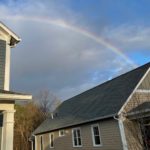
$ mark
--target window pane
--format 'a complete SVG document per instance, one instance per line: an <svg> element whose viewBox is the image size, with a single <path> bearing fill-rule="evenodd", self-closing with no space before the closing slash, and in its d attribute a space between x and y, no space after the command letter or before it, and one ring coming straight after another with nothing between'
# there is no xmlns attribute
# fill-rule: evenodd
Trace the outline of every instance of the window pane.
<svg viewBox="0 0 150 150"><path fill-rule="evenodd" d="M53 147L53 141L51 141L51 147Z"/></svg>
<svg viewBox="0 0 150 150"><path fill-rule="evenodd" d="M100 136L95 136L95 143L96 145L100 145Z"/></svg>
<svg viewBox="0 0 150 150"><path fill-rule="evenodd" d="M98 126L97 126L93 128L94 132L94 135L99 135L99 131Z"/></svg>
<svg viewBox="0 0 150 150"><path fill-rule="evenodd" d="M41 135L41 150L43 150L43 139Z"/></svg>
<svg viewBox="0 0 150 150"><path fill-rule="evenodd" d="M73 133L74 134L74 138L78 137L77 136L76 134L76 130L74 130Z"/></svg>
<svg viewBox="0 0 150 150"><path fill-rule="evenodd" d="M65 134L65 130L60 130L59 132L59 136L64 136Z"/></svg>
<svg viewBox="0 0 150 150"><path fill-rule="evenodd" d="M80 130L77 130L77 137L80 137Z"/></svg>
<svg viewBox="0 0 150 150"><path fill-rule="evenodd" d="M77 146L77 138L75 138L74 141L74 145Z"/></svg>
<svg viewBox="0 0 150 150"><path fill-rule="evenodd" d="M53 134L51 134L51 147L53 147Z"/></svg>
<svg viewBox="0 0 150 150"><path fill-rule="evenodd" d="M81 145L81 138L78 138L78 145Z"/></svg>
<svg viewBox="0 0 150 150"><path fill-rule="evenodd" d="M51 138L53 141L53 134L51 134Z"/></svg>

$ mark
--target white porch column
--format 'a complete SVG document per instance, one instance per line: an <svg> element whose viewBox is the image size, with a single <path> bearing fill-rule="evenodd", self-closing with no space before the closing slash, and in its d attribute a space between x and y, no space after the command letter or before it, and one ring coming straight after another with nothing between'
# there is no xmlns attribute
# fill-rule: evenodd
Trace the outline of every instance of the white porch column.
<svg viewBox="0 0 150 150"><path fill-rule="evenodd" d="M2 133L3 131L2 144L2 150L13 150L13 144L14 128L14 116L15 110L7 110L3 112L3 129Z"/></svg>

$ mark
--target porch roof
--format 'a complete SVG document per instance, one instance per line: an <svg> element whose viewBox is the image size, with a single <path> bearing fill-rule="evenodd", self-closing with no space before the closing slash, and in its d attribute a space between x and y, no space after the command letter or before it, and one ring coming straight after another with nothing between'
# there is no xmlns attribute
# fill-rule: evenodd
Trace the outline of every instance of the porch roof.
<svg viewBox="0 0 150 150"><path fill-rule="evenodd" d="M145 102L141 104L131 110L127 113L127 117L131 119L135 119L147 117L150 117L150 102Z"/></svg>
<svg viewBox="0 0 150 150"><path fill-rule="evenodd" d="M13 101L18 100L27 100L32 99L32 95L21 93L10 91L8 91L0 89L0 100L15 100Z"/></svg>
<svg viewBox="0 0 150 150"><path fill-rule="evenodd" d="M149 110L150 112L150 102L145 102L141 104L131 110L130 113L134 113L138 111L148 111Z"/></svg>

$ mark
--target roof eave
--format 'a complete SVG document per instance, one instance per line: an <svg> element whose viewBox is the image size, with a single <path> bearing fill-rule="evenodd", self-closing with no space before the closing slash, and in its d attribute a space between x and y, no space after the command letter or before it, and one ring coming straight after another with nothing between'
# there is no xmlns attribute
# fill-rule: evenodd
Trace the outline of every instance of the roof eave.
<svg viewBox="0 0 150 150"><path fill-rule="evenodd" d="M16 46L16 44L20 42L22 40L20 38L16 39L12 36L11 35L10 45L12 48Z"/></svg>
<svg viewBox="0 0 150 150"><path fill-rule="evenodd" d="M32 95L18 94L12 94L0 93L0 100L31 100L32 99Z"/></svg>
<svg viewBox="0 0 150 150"><path fill-rule="evenodd" d="M21 38L12 31L5 25L1 22L0 23L0 27L10 35L11 39L10 46L14 46L21 41Z"/></svg>
<svg viewBox="0 0 150 150"><path fill-rule="evenodd" d="M35 133L37 132L33 132L34 135L37 135L45 133L54 131L62 129L71 127L85 124L92 122L99 121L100 120L112 118L118 114L116 113L114 114L109 115L96 118L92 119L82 122L76 124L68 125L67 125L63 127L57 128L52 130L48 130L40 132Z"/></svg>

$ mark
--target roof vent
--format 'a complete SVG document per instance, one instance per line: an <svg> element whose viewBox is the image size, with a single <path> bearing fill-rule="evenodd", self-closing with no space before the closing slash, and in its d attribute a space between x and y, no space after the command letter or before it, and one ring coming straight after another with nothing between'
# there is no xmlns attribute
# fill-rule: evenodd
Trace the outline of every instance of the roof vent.
<svg viewBox="0 0 150 150"><path fill-rule="evenodd" d="M54 119L54 115L55 114L51 113L51 119Z"/></svg>

